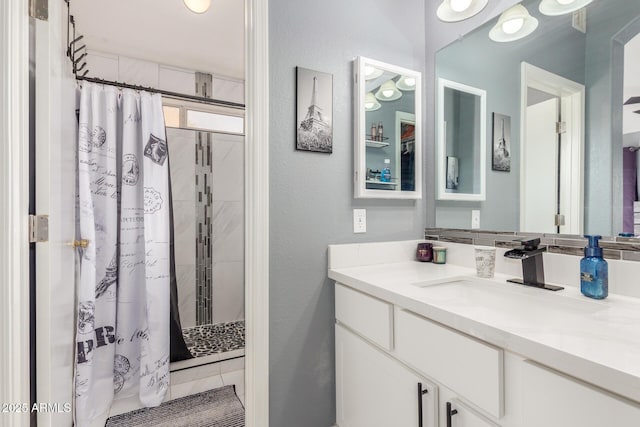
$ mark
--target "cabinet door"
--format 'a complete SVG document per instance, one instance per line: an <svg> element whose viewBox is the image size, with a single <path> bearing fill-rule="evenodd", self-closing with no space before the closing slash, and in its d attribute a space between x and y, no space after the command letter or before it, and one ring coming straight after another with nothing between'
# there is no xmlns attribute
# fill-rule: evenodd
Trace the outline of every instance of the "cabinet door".
<svg viewBox="0 0 640 427"><path fill-rule="evenodd" d="M443 427L495 427L498 425L493 423L471 409L462 404L457 399L443 399L441 406L442 415L440 425Z"/></svg>
<svg viewBox="0 0 640 427"><path fill-rule="evenodd" d="M626 402L604 391L551 371L530 362L525 362L522 366L523 427L566 427L570 426L593 427L613 426L618 427L636 427L640 425L640 405L630 402Z"/></svg>
<svg viewBox="0 0 640 427"><path fill-rule="evenodd" d="M340 325L336 325L336 364L337 424L341 427L437 427L437 388L383 352ZM419 423L420 404L422 409L422 424ZM419 382L424 392L419 394Z"/></svg>

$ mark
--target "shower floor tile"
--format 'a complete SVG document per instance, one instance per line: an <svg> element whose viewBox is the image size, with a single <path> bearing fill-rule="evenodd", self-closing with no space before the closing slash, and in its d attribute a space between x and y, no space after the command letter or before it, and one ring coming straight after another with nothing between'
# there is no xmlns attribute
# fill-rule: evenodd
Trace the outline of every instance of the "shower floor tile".
<svg viewBox="0 0 640 427"><path fill-rule="evenodd" d="M227 352L245 348L245 321L241 321L204 325L187 328L183 328L183 336L189 350L194 357L198 357Z"/></svg>

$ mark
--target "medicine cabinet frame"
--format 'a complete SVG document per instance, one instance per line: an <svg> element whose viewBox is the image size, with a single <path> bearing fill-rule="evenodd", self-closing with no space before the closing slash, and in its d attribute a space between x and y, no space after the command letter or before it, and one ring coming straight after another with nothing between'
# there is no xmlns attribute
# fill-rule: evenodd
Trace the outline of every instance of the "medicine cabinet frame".
<svg viewBox="0 0 640 427"><path fill-rule="evenodd" d="M437 117L436 127L437 137L436 157L437 161L436 168L436 192L438 200L475 201L484 201L486 198L486 175L487 147L486 143L487 135L486 92L487 91L442 78L438 78ZM480 145L479 150L479 192L475 193L468 193L448 192L446 188L447 172L446 138L447 134L446 130L445 111L445 89L447 88L475 95L480 98L479 140Z"/></svg>
<svg viewBox="0 0 640 427"><path fill-rule="evenodd" d="M423 169L422 145L423 147L422 130L422 76L420 72L360 56L355 59L354 74L355 89L354 100L354 198L387 199L422 199ZM414 140L414 190L387 190L367 188L367 165L366 161L367 145L367 128L365 102L366 88L365 67L374 67L375 69L415 79L414 100L414 113L396 111L395 120L389 123L385 133L396 139L399 134L398 128L400 121L413 124L415 133ZM391 125L395 125L396 129L391 129ZM401 174L401 171L396 171L395 174ZM400 140L396 144L400 147Z"/></svg>

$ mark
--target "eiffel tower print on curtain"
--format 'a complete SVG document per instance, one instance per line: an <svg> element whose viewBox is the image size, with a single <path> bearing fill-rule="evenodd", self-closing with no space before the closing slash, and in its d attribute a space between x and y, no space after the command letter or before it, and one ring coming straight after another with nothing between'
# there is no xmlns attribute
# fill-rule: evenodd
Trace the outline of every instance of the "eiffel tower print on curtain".
<svg viewBox="0 0 640 427"><path fill-rule="evenodd" d="M296 71L297 83L297 129L296 148L299 150L332 153L332 143L333 75L298 67Z"/></svg>

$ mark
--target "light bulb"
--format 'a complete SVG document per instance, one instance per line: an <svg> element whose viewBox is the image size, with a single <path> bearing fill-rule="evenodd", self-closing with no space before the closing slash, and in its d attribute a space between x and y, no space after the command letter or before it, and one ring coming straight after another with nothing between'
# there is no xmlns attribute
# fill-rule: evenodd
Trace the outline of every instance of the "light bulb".
<svg viewBox="0 0 640 427"><path fill-rule="evenodd" d="M577 0L556 0L559 4L564 5L568 5L573 3Z"/></svg>
<svg viewBox="0 0 640 427"><path fill-rule="evenodd" d="M206 12L209 8L211 4L211 0L184 0L184 3L192 12L200 14Z"/></svg>
<svg viewBox="0 0 640 427"><path fill-rule="evenodd" d="M416 82L416 79L411 77L407 77L409 78L405 78L404 81L406 85L411 87L415 86Z"/></svg>
<svg viewBox="0 0 640 427"><path fill-rule="evenodd" d="M382 92L383 96L388 98L392 96L394 93L394 91L392 90L383 90Z"/></svg>
<svg viewBox="0 0 640 427"><path fill-rule="evenodd" d="M472 0L450 0L451 9L455 12L459 13L464 11L468 9L470 6L472 2Z"/></svg>
<svg viewBox="0 0 640 427"><path fill-rule="evenodd" d="M374 67L370 66L365 66L365 75L366 77L370 76L374 73L376 69Z"/></svg>
<svg viewBox="0 0 640 427"><path fill-rule="evenodd" d="M371 109L376 104L372 102L365 102L365 108L367 109Z"/></svg>
<svg viewBox="0 0 640 427"><path fill-rule="evenodd" d="M521 30L524 25L524 19L522 18L516 18L504 22L502 25L502 30L507 34L514 34Z"/></svg>

